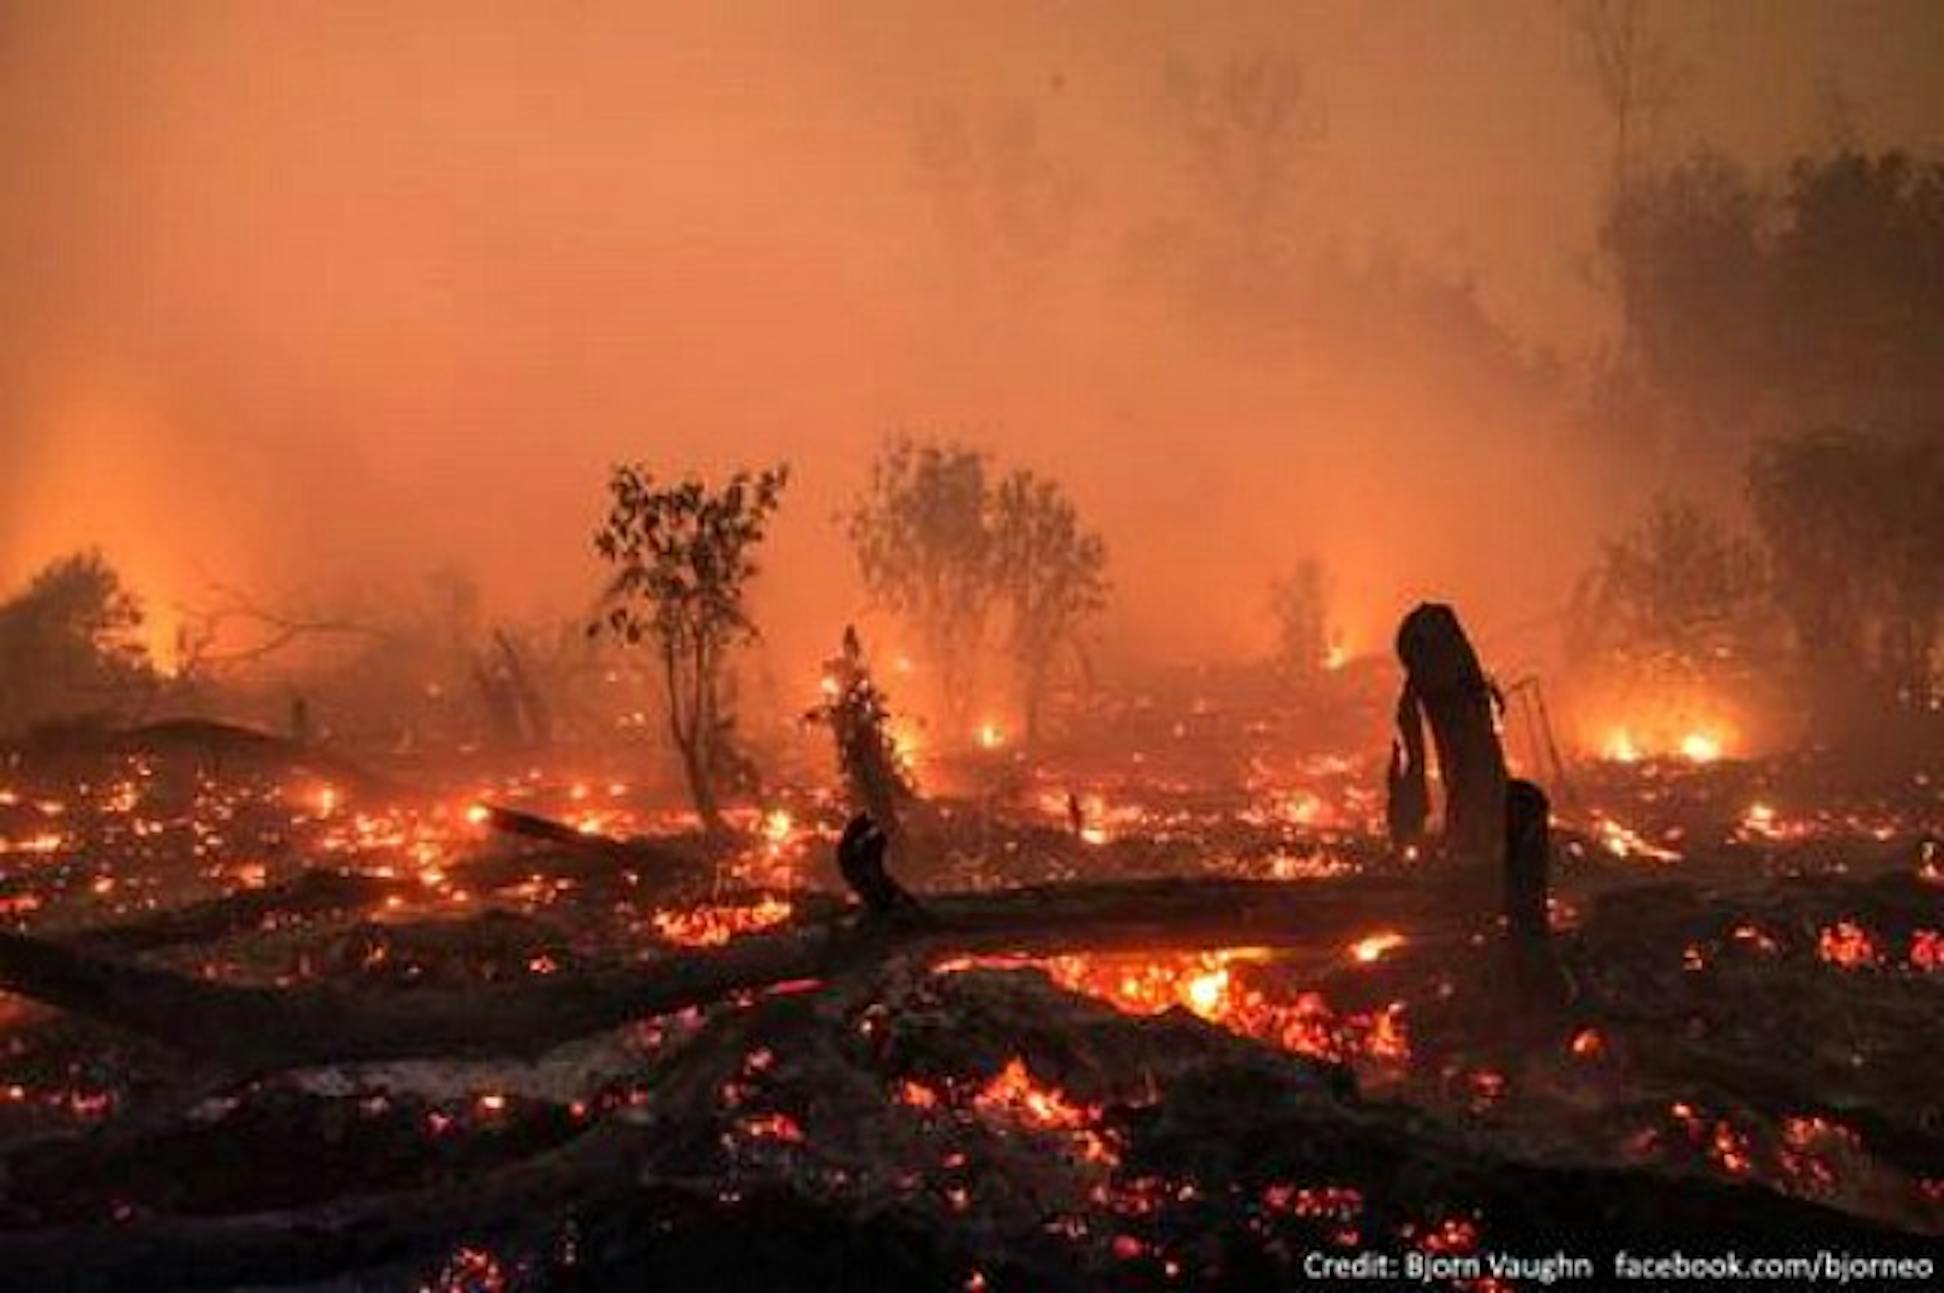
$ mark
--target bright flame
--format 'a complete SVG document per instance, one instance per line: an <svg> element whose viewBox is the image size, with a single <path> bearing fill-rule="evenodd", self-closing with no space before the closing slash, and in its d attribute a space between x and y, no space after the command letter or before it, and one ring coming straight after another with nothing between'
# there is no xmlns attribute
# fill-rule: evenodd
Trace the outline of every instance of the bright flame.
<svg viewBox="0 0 1944 1293"><path fill-rule="evenodd" d="M1004 742L1004 732L997 723L989 720L980 725L977 735L978 742L982 748L989 750L998 749Z"/></svg>
<svg viewBox="0 0 1944 1293"><path fill-rule="evenodd" d="M1718 760L1722 754L1722 744L1719 738L1707 732L1696 731L1688 734L1681 740L1680 751L1683 756L1692 762L1704 764Z"/></svg>
<svg viewBox="0 0 1944 1293"><path fill-rule="evenodd" d="M1223 1003L1228 993L1230 977L1227 968L1219 968L1189 979L1186 988L1186 996L1189 1004L1196 1013L1206 1016L1214 1014Z"/></svg>
<svg viewBox="0 0 1944 1293"><path fill-rule="evenodd" d="M1352 957L1360 963L1374 963L1389 952L1403 945L1407 940L1403 935L1394 931L1383 931L1365 937L1352 944L1349 950Z"/></svg>
<svg viewBox="0 0 1944 1293"><path fill-rule="evenodd" d="M1624 763L1637 762L1642 755L1626 729L1617 729L1609 735L1603 749L1604 756L1609 759Z"/></svg>

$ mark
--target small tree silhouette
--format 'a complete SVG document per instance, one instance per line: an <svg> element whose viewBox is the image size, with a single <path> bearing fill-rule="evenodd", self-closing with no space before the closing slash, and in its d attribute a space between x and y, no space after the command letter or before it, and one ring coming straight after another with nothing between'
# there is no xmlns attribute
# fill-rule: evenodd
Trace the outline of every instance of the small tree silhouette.
<svg viewBox="0 0 1944 1293"><path fill-rule="evenodd" d="M997 487L992 504L992 544L997 575L1008 606L1010 647L1021 688L1027 741L1038 737L1045 697L1062 647L1077 646L1081 624L1104 607L1107 589L1105 577L1106 547L1099 534L1082 529L1075 507L1056 483L1023 470L1012 473Z"/></svg>
<svg viewBox="0 0 1944 1293"><path fill-rule="evenodd" d="M103 719L117 717L156 683L153 668L139 634L144 618L138 601L100 551L90 550L64 556L38 572L24 591L0 605L0 733L22 729L43 722L91 716Z"/></svg>
<svg viewBox="0 0 1944 1293"><path fill-rule="evenodd" d="M744 592L758 569L754 557L789 476L784 464L755 474L739 470L719 492L695 479L660 486L641 465L615 467L608 486L613 500L605 523L595 536L596 551L616 570L604 596L604 617L588 627L591 636L605 628L628 644L650 643L657 652L668 700L670 729L696 810L710 831L723 830L719 796L726 786L747 779L753 769L737 747L725 673L730 650L759 636L744 607Z"/></svg>
<svg viewBox="0 0 1944 1293"><path fill-rule="evenodd" d="M916 626L936 667L954 733L965 731L974 665L999 587L987 517L986 455L954 444L920 443L904 437L889 444L874 462L870 485L844 518L864 582L876 604Z"/></svg>

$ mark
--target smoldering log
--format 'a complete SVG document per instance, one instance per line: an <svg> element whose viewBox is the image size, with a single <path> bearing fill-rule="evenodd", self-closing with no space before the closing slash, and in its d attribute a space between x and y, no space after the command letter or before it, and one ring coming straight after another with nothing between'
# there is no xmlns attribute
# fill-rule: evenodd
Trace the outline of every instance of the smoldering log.
<svg viewBox="0 0 1944 1293"><path fill-rule="evenodd" d="M1399 725L1405 748L1420 751L1404 778L1407 794L1424 792L1422 737L1412 732L1417 723L1429 724L1444 790L1444 836L1451 851L1465 861L1488 864L1500 858L1504 833L1506 767L1494 720L1494 692L1452 607L1424 602L1406 616L1398 631L1396 649L1407 676L1399 703Z"/></svg>
<svg viewBox="0 0 1944 1293"><path fill-rule="evenodd" d="M208 1054L243 1072L264 1072L334 1062L539 1055L570 1040L643 1018L786 982L823 979L896 954L921 958L1057 950L1133 950L1178 945L1291 947L1346 945L1378 923L1407 934L1443 930L1482 912L1487 896L1466 877L1439 883L1385 877L1302 884L1174 879L1094 885L1063 885L928 896L925 922L851 925L824 920L635 965L614 965L517 984L389 992L326 985L274 988L213 983L22 935L0 932L0 988L148 1037Z"/></svg>
<svg viewBox="0 0 1944 1293"><path fill-rule="evenodd" d="M126 955L193 943L210 942L260 929L268 922L366 910L380 905L389 897L407 895L420 886L417 882L356 872L317 868L305 870L284 883L193 904L137 921L86 931L70 940L75 945Z"/></svg>
<svg viewBox="0 0 1944 1293"><path fill-rule="evenodd" d="M246 934L274 921L371 910L393 897L412 898L424 890L418 880L331 868L309 868L280 883L190 905L123 924L84 931L68 941L77 946L126 955ZM505 832L552 845L555 851L475 858L450 868L455 881L488 892L535 878L586 882L609 876L630 876L636 894L650 896L701 880L709 873L705 858L669 845L586 834L549 819L507 809L488 809L488 823Z"/></svg>
<svg viewBox="0 0 1944 1293"><path fill-rule="evenodd" d="M606 864L616 864L639 869L642 879L668 884L696 878L707 870L702 858L658 843L636 839L625 840L577 829L555 819L497 805L480 805L483 824L496 831L546 844ZM487 874L497 869L490 861L470 864L478 874ZM520 863L506 864L516 871Z"/></svg>

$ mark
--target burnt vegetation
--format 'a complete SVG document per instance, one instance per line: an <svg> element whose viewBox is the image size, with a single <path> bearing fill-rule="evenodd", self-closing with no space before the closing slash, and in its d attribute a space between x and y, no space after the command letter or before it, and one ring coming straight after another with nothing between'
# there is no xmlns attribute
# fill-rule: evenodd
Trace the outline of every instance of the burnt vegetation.
<svg viewBox="0 0 1944 1293"><path fill-rule="evenodd" d="M101 551L59 556L0 601L0 1276L12 1287L561 1290L634 1287L1008 1289L1309 1287L1305 1255L1715 1251L1935 1256L1944 1226L1944 358L1944 170L1899 153L1840 148L1761 177L1716 154L1656 163L1650 126L1678 95L1677 56L1634 3L1568 7L1615 148L1595 263L1618 329L1572 390L1575 443L1640 467L1595 520L1608 538L1538 620L1507 628L1450 596L1394 598L1360 642L1346 631L1358 568L1315 540L1226 555L1252 582L1258 659L1159 665L1130 640L1116 598L1143 578L1100 482L952 437L892 436L865 462L794 459L840 509L817 516L786 465L708 476L655 456L586 481L582 576L554 614L507 611L462 567L269 594L211 585L193 605L149 604ZM1562 394L1560 363L1513 343L1467 284L1399 262L1315 253L1298 233L1329 119L1294 58L1266 54L1166 69L1156 113L1181 174L1178 211L1129 230L1126 285L1279 356L1334 336L1377 369L1420 346L1503 392ZM1026 111L938 115L914 159L971 289L1025 299L1075 235L1085 188L1062 168L1055 132ZM769 650L775 552L819 540L855 569L814 592L821 675ZM1186 488L1158 529L1193 527L1227 500Z"/></svg>

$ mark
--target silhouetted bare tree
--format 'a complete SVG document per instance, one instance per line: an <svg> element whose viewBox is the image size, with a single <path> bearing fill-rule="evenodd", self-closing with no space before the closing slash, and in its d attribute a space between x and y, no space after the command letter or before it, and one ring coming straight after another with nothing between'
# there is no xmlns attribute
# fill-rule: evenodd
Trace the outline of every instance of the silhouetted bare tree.
<svg viewBox="0 0 1944 1293"><path fill-rule="evenodd" d="M1008 610L1010 650L1020 684L1026 739L1038 738L1048 689L1062 650L1078 647L1082 625L1105 606L1106 545L1099 534L1083 528L1074 505L1057 483L1021 469L1008 476L997 488L991 508L994 560Z"/></svg>
<svg viewBox="0 0 1944 1293"><path fill-rule="evenodd" d="M710 830L723 829L719 800L726 785L751 771L735 742L734 721L726 690L729 652L758 635L743 599L758 568L754 558L789 476L783 465L757 473L738 472L718 491L695 479L660 486L642 466L618 466L610 478L611 508L595 540L596 551L616 570L605 593L606 613L588 632L607 629L628 644L649 643L657 653L665 686L670 729L697 812Z"/></svg>
<svg viewBox="0 0 1944 1293"><path fill-rule="evenodd" d="M879 606L912 622L925 643L955 735L966 731L976 659L995 600L1001 591L987 514L988 494L986 455L951 443L917 442L907 436L890 442L874 461L870 485L846 515L847 530L865 585Z"/></svg>

